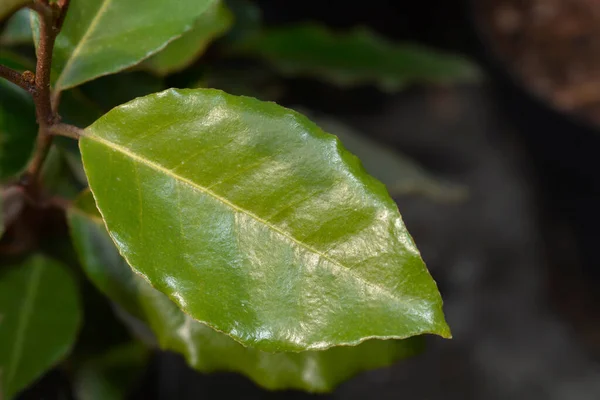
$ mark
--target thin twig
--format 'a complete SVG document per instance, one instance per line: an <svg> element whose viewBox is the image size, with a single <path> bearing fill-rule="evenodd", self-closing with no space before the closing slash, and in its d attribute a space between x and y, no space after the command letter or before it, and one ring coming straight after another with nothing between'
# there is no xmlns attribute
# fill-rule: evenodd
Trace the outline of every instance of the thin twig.
<svg viewBox="0 0 600 400"><path fill-rule="evenodd" d="M63 11L68 7L68 2L62 1L58 4L51 4L46 0L37 0L30 6L39 16L40 32L37 53L37 59L35 79L36 92L34 96L34 100L36 107L36 115L39 127L35 153L27 168L22 180L27 186L31 194L35 197L38 187L40 173L53 141L52 126L60 121L53 108L51 97L50 79L53 51L56 38L60 32L60 28L64 19Z"/></svg>
<svg viewBox="0 0 600 400"><path fill-rule="evenodd" d="M39 15L40 29L40 34L37 52L37 60L35 82L38 92L35 97L38 122L40 126L49 125L54 122L54 115L50 103L50 79L52 60L52 56L55 40L59 32L55 27L56 19L51 9L49 13L40 12L36 9Z"/></svg>
<svg viewBox="0 0 600 400"><path fill-rule="evenodd" d="M71 138L77 140L84 134L82 129L72 125L63 123L58 123L50 126L50 133L53 135L66 137Z"/></svg>
<svg viewBox="0 0 600 400"><path fill-rule="evenodd" d="M14 70L3 65L0 65L0 77L1 77L22 88L32 94L36 92L34 81L34 77L33 72L27 71L22 74Z"/></svg>

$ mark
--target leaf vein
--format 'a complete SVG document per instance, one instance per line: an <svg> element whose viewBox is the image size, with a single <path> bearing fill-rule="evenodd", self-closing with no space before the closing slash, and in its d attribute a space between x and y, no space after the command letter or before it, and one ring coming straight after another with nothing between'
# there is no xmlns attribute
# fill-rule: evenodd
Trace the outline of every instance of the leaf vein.
<svg viewBox="0 0 600 400"><path fill-rule="evenodd" d="M350 275L357 281L390 298L401 302L409 313L420 313L412 308L406 303L411 303L412 299L404 297L392 292L387 288L366 280L361 276L355 273L348 267L341 264L336 260L324 253L306 243L300 241L287 232L274 225L253 213L238 206L227 199L208 189L184 177L177 175L172 171L157 163L147 159L140 155L132 152L126 148L98 136L88 135L87 138L111 149L119 152L131 158L136 161L164 174L172 177L172 178L221 202L237 212L246 215L263 224L277 233L303 248L329 262L333 267Z"/></svg>
<svg viewBox="0 0 600 400"><path fill-rule="evenodd" d="M90 37L96 29L98 25L101 18L108 8L112 1L113 0L106 0L100 7L97 13L89 24L88 28L77 44L68 60L63 68L59 77L56 82L55 87L60 91L62 81L67 74L73 67L73 63L79 56L84 47L83 46L85 42L88 42Z"/></svg>

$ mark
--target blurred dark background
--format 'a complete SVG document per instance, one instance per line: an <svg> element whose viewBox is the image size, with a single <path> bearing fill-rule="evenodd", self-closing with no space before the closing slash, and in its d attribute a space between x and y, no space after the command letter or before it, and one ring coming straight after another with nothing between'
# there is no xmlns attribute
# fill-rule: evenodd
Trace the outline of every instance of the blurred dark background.
<svg viewBox="0 0 600 400"><path fill-rule="evenodd" d="M470 1L393 1L375 0L364 2L302 0L298 1L259 1L268 26L313 20L341 30L363 24L396 41L410 40L466 55L477 61L486 71L487 79L482 85L452 88L414 88L397 95L384 94L369 86L346 90L308 79L289 79L284 103L299 104L335 115L374 138L415 158L425 167L452 182L466 185L470 191L469 199L461 204L443 204L416 197L397 198L403 216L442 291L455 339L450 342L432 338L425 354L387 369L365 373L348 382L331 395L314 397L348 399L596 399L600 398L599 336L597 288L600 271L596 246L599 224L597 157L600 133L592 124L559 110L534 94L500 55L480 25L480 18ZM269 393L261 390L245 379L232 374L200 376L184 367L180 357L164 354L149 373L156 377L158 398L194 398L220 396L252 398L308 398L313 396L297 392Z"/></svg>
<svg viewBox="0 0 600 400"><path fill-rule="evenodd" d="M562 399L600 399L600 327L597 297L600 272L597 248L600 186L597 155L600 145L600 127L552 106L551 102L534 95L523 80L495 50L494 43L479 26L480 19L471 2L442 0L349 2L345 1L290 0L286 1L257 1L268 26L311 20L341 29L364 25L395 41L413 41L462 54L476 60L484 69L487 77L482 84L448 88L415 87L396 95L385 94L372 87L345 89L308 79L288 79L284 105L301 105L336 116L382 143L402 151L445 180L469 187L469 199L459 203L446 203L409 195L397 199L401 212L443 294L447 315L455 337L452 341L430 338L427 352L389 368L361 374L330 395L314 396L297 392L265 392L245 378L234 374L200 375L186 367L182 357L167 353L156 355L134 398L180 399L229 397L255 399L306 398L365 399Z"/></svg>

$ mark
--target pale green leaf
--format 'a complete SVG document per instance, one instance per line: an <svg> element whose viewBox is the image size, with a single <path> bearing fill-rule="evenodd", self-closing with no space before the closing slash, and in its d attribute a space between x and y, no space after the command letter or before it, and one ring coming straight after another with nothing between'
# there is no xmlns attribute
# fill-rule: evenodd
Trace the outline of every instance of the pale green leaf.
<svg viewBox="0 0 600 400"><path fill-rule="evenodd" d="M348 86L373 83L385 90L398 90L410 84L421 83L444 84L477 80L480 75L478 68L464 58L409 43L396 44L364 28L357 28L346 33L335 33L322 26L310 24L266 29L261 34L251 38L237 49L242 53L262 57L283 74L309 76L319 78L331 83Z"/></svg>
<svg viewBox="0 0 600 400"><path fill-rule="evenodd" d="M0 79L0 180L5 180L14 176L25 167L33 151L38 128L36 121L34 104L30 94L6 80ZM26 69L25 62L18 57L5 51L0 51L0 63L22 72Z"/></svg>
<svg viewBox="0 0 600 400"><path fill-rule="evenodd" d="M134 65L162 49L167 44L192 28L195 21L215 0L147 0L143 2L136 0L74 0L71 4L61 32L57 39L53 59L54 90L62 91L101 76L117 72Z"/></svg>
<svg viewBox="0 0 600 400"><path fill-rule="evenodd" d="M142 278L134 273L117 251L108 235L90 193L86 192L75 202L75 207L69 210L69 221L75 246L79 252L83 268L89 278L102 292L115 301L136 319L133 329L138 330L139 321L148 325L156 335L158 344L164 349L181 353L192 367L201 372L234 371L248 376L258 384L269 389L297 389L320 392L332 390L339 383L362 371L386 366L400 359L413 355L422 348L422 337L403 340L371 340L354 347L338 347L321 351L310 351L298 353L267 353L244 347L227 336L217 332L186 315L163 294L154 289ZM130 324L133 318L127 318Z"/></svg>
<svg viewBox="0 0 600 400"><path fill-rule="evenodd" d="M9 46L13 45L30 44L33 42L33 38L30 20L30 9L23 9L15 13L6 24L6 25L0 36L0 44Z"/></svg>
<svg viewBox="0 0 600 400"><path fill-rule="evenodd" d="M212 41L226 32L231 26L233 22L233 16L231 12L221 0L217 0L210 6L208 10L201 15L191 30L169 44L161 51L144 62L145 67L159 75L165 75L183 70L203 54L205 50Z"/></svg>
<svg viewBox="0 0 600 400"><path fill-rule="evenodd" d="M268 351L298 351L356 344L370 338L404 338L425 333L451 336L443 315L441 297L402 221L397 207L382 184L365 173L357 158L346 151L334 136L325 133L303 116L272 103L228 95L218 90L170 90L138 99L114 109L88 128L80 143L86 174L111 236L130 265L192 317L226 333L243 344Z"/></svg>
<svg viewBox="0 0 600 400"><path fill-rule="evenodd" d="M387 186L388 190L392 196L397 196L417 194L425 196L434 200L445 201L455 201L463 199L467 196L467 189L461 186L448 183L441 180L432 175L412 159L371 139L347 125L335 119L310 111L310 112L298 107L293 108L307 115L323 129L332 134L336 135L347 149L359 157L367 171Z"/></svg>
<svg viewBox="0 0 600 400"><path fill-rule="evenodd" d="M3 267L0 271L0 384L5 400L9 399L33 382L67 355L74 343L81 320L81 313L76 285L69 272L60 263L35 255L18 265Z"/></svg>
<svg viewBox="0 0 600 400"><path fill-rule="evenodd" d="M78 400L126 400L136 381L141 377L149 357L149 353L145 346L140 343L134 342L111 348L105 353L89 360L76 369L74 387Z"/></svg>
<svg viewBox="0 0 600 400"><path fill-rule="evenodd" d="M0 3L0 21L6 17L20 8L32 2L32 0L2 0Z"/></svg>

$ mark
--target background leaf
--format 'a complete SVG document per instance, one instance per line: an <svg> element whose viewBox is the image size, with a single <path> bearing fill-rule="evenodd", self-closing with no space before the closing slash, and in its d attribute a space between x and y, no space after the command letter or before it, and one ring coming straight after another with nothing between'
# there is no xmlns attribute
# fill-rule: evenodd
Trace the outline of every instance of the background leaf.
<svg viewBox="0 0 600 400"><path fill-rule="evenodd" d="M0 269L0 385L7 400L31 383L67 355L74 343L81 319L81 314L77 290L74 280L62 265L54 261L35 255L21 264Z"/></svg>
<svg viewBox="0 0 600 400"><path fill-rule="evenodd" d="M240 44L237 50L242 53L263 58L284 75L302 75L314 77L343 86L347 86L374 83L384 90L398 90L410 84L421 83L443 84L477 80L480 75L479 69L465 59L414 44L395 44L371 32L365 28L358 28L346 33L335 33L322 26L311 24L265 29L262 33Z"/></svg>
<svg viewBox="0 0 600 400"><path fill-rule="evenodd" d="M58 146L54 145L50 150L42 169L41 175L44 187L49 193L60 196L67 199L73 199L85 186L84 184L76 174L77 168L68 158L70 156L66 150Z"/></svg>
<svg viewBox="0 0 600 400"><path fill-rule="evenodd" d="M35 109L31 95L15 85L3 79L0 79L0 180L5 180L19 173L26 165L33 151L38 129L35 116ZM28 68L25 62L17 56L5 51L0 51L0 64L8 66L21 72Z"/></svg>
<svg viewBox="0 0 600 400"><path fill-rule="evenodd" d="M217 0L200 16L191 30L167 45L164 49L147 60L143 65L148 69L160 75L165 75L183 70L201 56L211 41L225 33L231 26L233 22L233 16L231 12L221 0Z"/></svg>
<svg viewBox="0 0 600 400"><path fill-rule="evenodd" d="M192 28L194 22L215 0L148 0L142 3L137 0L99 0L97 1L73 1L71 5L61 32L57 39L53 58L54 82L55 90L62 91L98 77L117 72L136 64L160 50L168 43Z"/></svg>
<svg viewBox="0 0 600 400"><path fill-rule="evenodd" d="M88 83L78 88L93 108L100 110L102 114L119 105L139 97L160 91L166 88L162 79L143 71L128 71L122 73L103 77ZM105 90L108 86L112 90ZM92 122L84 124L87 126Z"/></svg>
<svg viewBox="0 0 600 400"><path fill-rule="evenodd" d="M384 183L392 196L398 196L415 194L422 195L435 200L446 201L456 201L464 199L468 194L467 188L461 186L450 184L439 179L432 175L410 158L371 139L347 125L331 117L325 116L315 112L306 110L300 107L291 107L308 116L323 129L332 134L336 135L347 149L359 157L366 171Z"/></svg>
<svg viewBox="0 0 600 400"><path fill-rule="evenodd" d="M30 9L21 9L10 18L0 36L0 44L7 46L19 45L24 44L29 44L33 42L33 36L30 21Z"/></svg>
<svg viewBox="0 0 600 400"><path fill-rule="evenodd" d="M382 184L365 173L357 158L342 148L334 136L326 134L301 115L272 103L228 95L217 90L170 90L138 99L112 110L87 129L80 145L88 181L113 239L130 265L193 317L229 335L244 344L268 351L298 351L356 344L369 338L403 338L431 332L448 338L450 331L444 320L440 295L401 219L398 209Z"/></svg>
<svg viewBox="0 0 600 400"><path fill-rule="evenodd" d="M225 2L233 14L235 23L224 39L226 42L235 43L242 41L247 40L252 36L259 33L262 28L262 11L253 1L247 0L225 0Z"/></svg>
<svg viewBox="0 0 600 400"><path fill-rule="evenodd" d="M186 315L163 294L154 289L142 278L134 273L117 251L108 235L90 192L86 192L76 201L74 209L69 210L69 221L74 242L79 252L84 270L98 289L122 306L135 317L151 327L163 349L182 353L192 367L202 372L223 371L236 371L248 376L260 385L270 389L286 389L291 388L312 391L329 391L341 382L361 371L386 366L398 360L416 353L423 347L421 337L398 341L369 341L355 347L342 347L319 351L296 353L267 353L244 347L227 336L217 332Z"/></svg>
<svg viewBox="0 0 600 400"><path fill-rule="evenodd" d="M75 377L75 392L78 400L126 400L136 381L141 377L149 357L149 353L145 346L137 342L133 342L110 349L105 353L88 361L78 368Z"/></svg>

